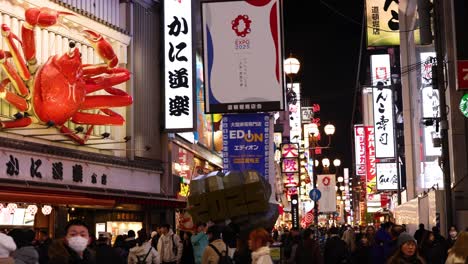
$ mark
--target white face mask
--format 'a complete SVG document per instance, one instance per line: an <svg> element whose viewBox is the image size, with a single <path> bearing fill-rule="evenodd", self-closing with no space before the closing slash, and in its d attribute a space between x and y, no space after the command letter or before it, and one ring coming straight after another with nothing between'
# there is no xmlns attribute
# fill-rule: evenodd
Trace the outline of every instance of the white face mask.
<svg viewBox="0 0 468 264"><path fill-rule="evenodd" d="M457 232L455 231L451 231L450 234L451 237L453 238L457 236Z"/></svg>
<svg viewBox="0 0 468 264"><path fill-rule="evenodd" d="M75 236L67 239L68 243L68 246L76 252L79 253L83 252L86 248L88 244L88 239L85 238L80 236Z"/></svg>

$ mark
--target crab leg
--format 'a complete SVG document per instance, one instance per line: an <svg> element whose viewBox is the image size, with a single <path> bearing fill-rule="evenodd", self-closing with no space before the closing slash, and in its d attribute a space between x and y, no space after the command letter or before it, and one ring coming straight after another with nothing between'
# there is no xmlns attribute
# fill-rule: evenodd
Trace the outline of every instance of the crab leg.
<svg viewBox="0 0 468 264"><path fill-rule="evenodd" d="M24 127L29 126L32 122L31 118L29 117L24 117L19 119L10 121L0 121L0 124L1 128L13 128Z"/></svg>
<svg viewBox="0 0 468 264"><path fill-rule="evenodd" d="M29 64L36 64L36 51L34 29L37 25L42 28L52 26L60 22L59 20L61 16L66 15L75 15L69 12L58 11L45 7L40 8L30 8L26 10L25 15L26 21L23 25L21 31L22 38L23 42L23 50L25 57Z"/></svg>
<svg viewBox="0 0 468 264"><path fill-rule="evenodd" d="M99 64L95 65L85 64L87 65L83 65L83 75L84 75L86 79L92 78L93 76L105 73L107 74L124 73L129 73L128 69L122 68L110 68L105 64Z"/></svg>
<svg viewBox="0 0 468 264"><path fill-rule="evenodd" d="M94 125L91 125L88 129L84 137L82 138L76 134L74 132L64 125L60 127L60 132L64 134L66 136L70 138L77 143L81 145L84 145L85 143L89 138L94 127Z"/></svg>
<svg viewBox="0 0 468 264"><path fill-rule="evenodd" d="M102 35L91 30L83 30L84 36L90 43L96 51L101 58L102 58L109 68L114 68L118 63L118 59L111 45Z"/></svg>
<svg viewBox="0 0 468 264"><path fill-rule="evenodd" d="M6 85L10 84L10 79L4 79L0 84L0 98L3 99L15 107L20 111L24 112L28 109L28 105L27 101L23 98L7 90L6 89Z"/></svg>
<svg viewBox="0 0 468 264"><path fill-rule="evenodd" d="M85 81L86 83L86 93L91 93L98 90L102 89L104 87L109 87L125 82L130 79L130 73L127 71L123 72L122 72L100 76L96 76L92 78L90 78Z"/></svg>
<svg viewBox="0 0 468 264"><path fill-rule="evenodd" d="M73 116L71 121L78 124L104 125L120 125L124 124L125 121L123 117L119 114L109 109L104 108L99 110L105 115L101 114L97 114L78 112Z"/></svg>
<svg viewBox="0 0 468 264"><path fill-rule="evenodd" d="M6 24L2 24L1 29L2 35L5 39L10 51L13 58L14 63L16 66L18 70L19 74L24 81L28 80L32 77L31 76L27 67L24 59L19 52L18 48L14 42L14 40L17 40L22 46L22 43L16 35L10 31L10 29Z"/></svg>
<svg viewBox="0 0 468 264"><path fill-rule="evenodd" d="M133 101L132 97L125 92L119 89L111 87L103 89L107 92L112 95L96 95L86 96L85 100L80 108L82 109L80 110L95 109L115 107L126 106L130 105Z"/></svg>
<svg viewBox="0 0 468 264"><path fill-rule="evenodd" d="M28 94L29 96L29 91L25 84L18 73L16 71L12 64L6 59L12 56L11 52L6 52L2 50L0 50L0 65L3 70L6 74L17 92L19 94L25 98Z"/></svg>

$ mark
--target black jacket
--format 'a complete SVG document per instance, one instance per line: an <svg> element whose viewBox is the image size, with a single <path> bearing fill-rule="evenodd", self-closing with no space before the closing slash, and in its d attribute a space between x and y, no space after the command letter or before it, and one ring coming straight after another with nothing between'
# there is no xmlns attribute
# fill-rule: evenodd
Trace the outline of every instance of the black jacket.
<svg viewBox="0 0 468 264"><path fill-rule="evenodd" d="M49 248L49 264L96 264L94 252L93 252L88 249L85 250L83 254L83 259L74 251L66 245L62 239L59 240L53 241Z"/></svg>
<svg viewBox="0 0 468 264"><path fill-rule="evenodd" d="M348 262L348 256L345 242L342 240L337 236L333 236L327 240L325 245L324 254L324 260L325 264L339 264Z"/></svg>

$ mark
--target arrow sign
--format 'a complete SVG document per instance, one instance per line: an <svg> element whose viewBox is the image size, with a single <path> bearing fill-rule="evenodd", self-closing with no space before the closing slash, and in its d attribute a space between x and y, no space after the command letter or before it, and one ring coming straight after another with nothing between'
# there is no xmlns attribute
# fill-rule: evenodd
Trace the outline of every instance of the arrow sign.
<svg viewBox="0 0 468 264"><path fill-rule="evenodd" d="M321 194L320 190L316 189L312 189L309 194L309 197L315 202L316 202L321 198Z"/></svg>

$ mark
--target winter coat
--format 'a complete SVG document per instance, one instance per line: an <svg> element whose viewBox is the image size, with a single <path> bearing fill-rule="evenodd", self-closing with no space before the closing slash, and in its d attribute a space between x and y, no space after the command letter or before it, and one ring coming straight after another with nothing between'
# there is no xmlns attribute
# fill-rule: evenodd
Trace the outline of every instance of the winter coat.
<svg viewBox="0 0 468 264"><path fill-rule="evenodd" d="M208 245L205 249L202 256L202 264L217 264L219 260L219 256L218 255L211 246ZM226 244L220 239L217 239L210 243L223 255L227 254L226 250L227 248Z"/></svg>
<svg viewBox="0 0 468 264"><path fill-rule="evenodd" d="M385 263L390 264L426 264L423 258L417 255L415 255L411 257L404 257L403 254L399 253L396 253Z"/></svg>
<svg viewBox="0 0 468 264"><path fill-rule="evenodd" d="M466 263L466 259L464 259L461 257L454 255L456 254L450 253L449 253L448 257L445 263L446 264L462 264Z"/></svg>
<svg viewBox="0 0 468 264"><path fill-rule="evenodd" d="M39 263L42 264L47 264L49 259L48 254L48 249L52 241L50 238L46 239L46 240L41 242L36 248L38 252L39 256Z"/></svg>
<svg viewBox="0 0 468 264"><path fill-rule="evenodd" d="M0 264L15 264L15 263L14 259L10 257L5 257L7 258L0 258Z"/></svg>
<svg viewBox="0 0 468 264"><path fill-rule="evenodd" d="M148 264L160 264L160 257L158 252L151 246L151 242L149 241L144 243L140 246L138 245L130 249L128 259L128 264L133 264L138 263L138 256L140 260L143 260L147 254L149 254L147 255L145 263Z"/></svg>
<svg viewBox="0 0 468 264"><path fill-rule="evenodd" d="M200 232L196 234L191 236L191 242L193 247L195 262L197 264L201 264L202 258L203 253L209 242L208 243L208 238L206 234L202 232Z"/></svg>
<svg viewBox="0 0 468 264"><path fill-rule="evenodd" d="M15 264L38 264L39 259L39 255L37 250L32 246L26 246L19 248L15 251L12 254L12 256L15 260Z"/></svg>
<svg viewBox="0 0 468 264"><path fill-rule="evenodd" d="M253 252L252 253L252 264L273 264L270 254L270 250L269 247L265 246L266 247L262 247Z"/></svg>
<svg viewBox="0 0 468 264"><path fill-rule="evenodd" d="M309 238L307 240L306 238L298 248L296 254L296 263L299 264L310 264L312 259L314 264L321 264L323 263L323 259L321 255L320 248L318 244L319 243Z"/></svg>
<svg viewBox="0 0 468 264"><path fill-rule="evenodd" d="M342 240L337 236L331 236L327 241L325 245L324 254L324 260L326 264L334 264L343 263L347 258L347 254L346 245L344 241Z"/></svg>
<svg viewBox="0 0 468 264"><path fill-rule="evenodd" d="M168 230L170 231L165 235L162 235L159 239L157 247L157 250L160 255L160 258L161 262L180 262L182 255L183 245L178 235L174 234L172 230ZM177 254L174 254L174 250L173 246L177 247Z"/></svg>
<svg viewBox="0 0 468 264"><path fill-rule="evenodd" d="M93 252L87 249L83 252L83 259L73 250L66 245L62 239L53 241L48 250L49 256L49 264L96 264L95 256Z"/></svg>
<svg viewBox="0 0 468 264"><path fill-rule="evenodd" d="M188 264L195 264L194 255L193 247L190 240L184 240L183 243L183 251L181 261L181 263Z"/></svg>
<svg viewBox="0 0 468 264"><path fill-rule="evenodd" d="M444 264L447 257L447 252L448 248L445 239L440 239L442 240L435 240L431 243L426 243L428 244L423 245L421 254L422 254L428 264Z"/></svg>
<svg viewBox="0 0 468 264"><path fill-rule="evenodd" d="M96 251L96 263L103 264L122 264L126 263L125 259L124 259L116 252L114 248L107 244L102 243L97 245L95 249Z"/></svg>

